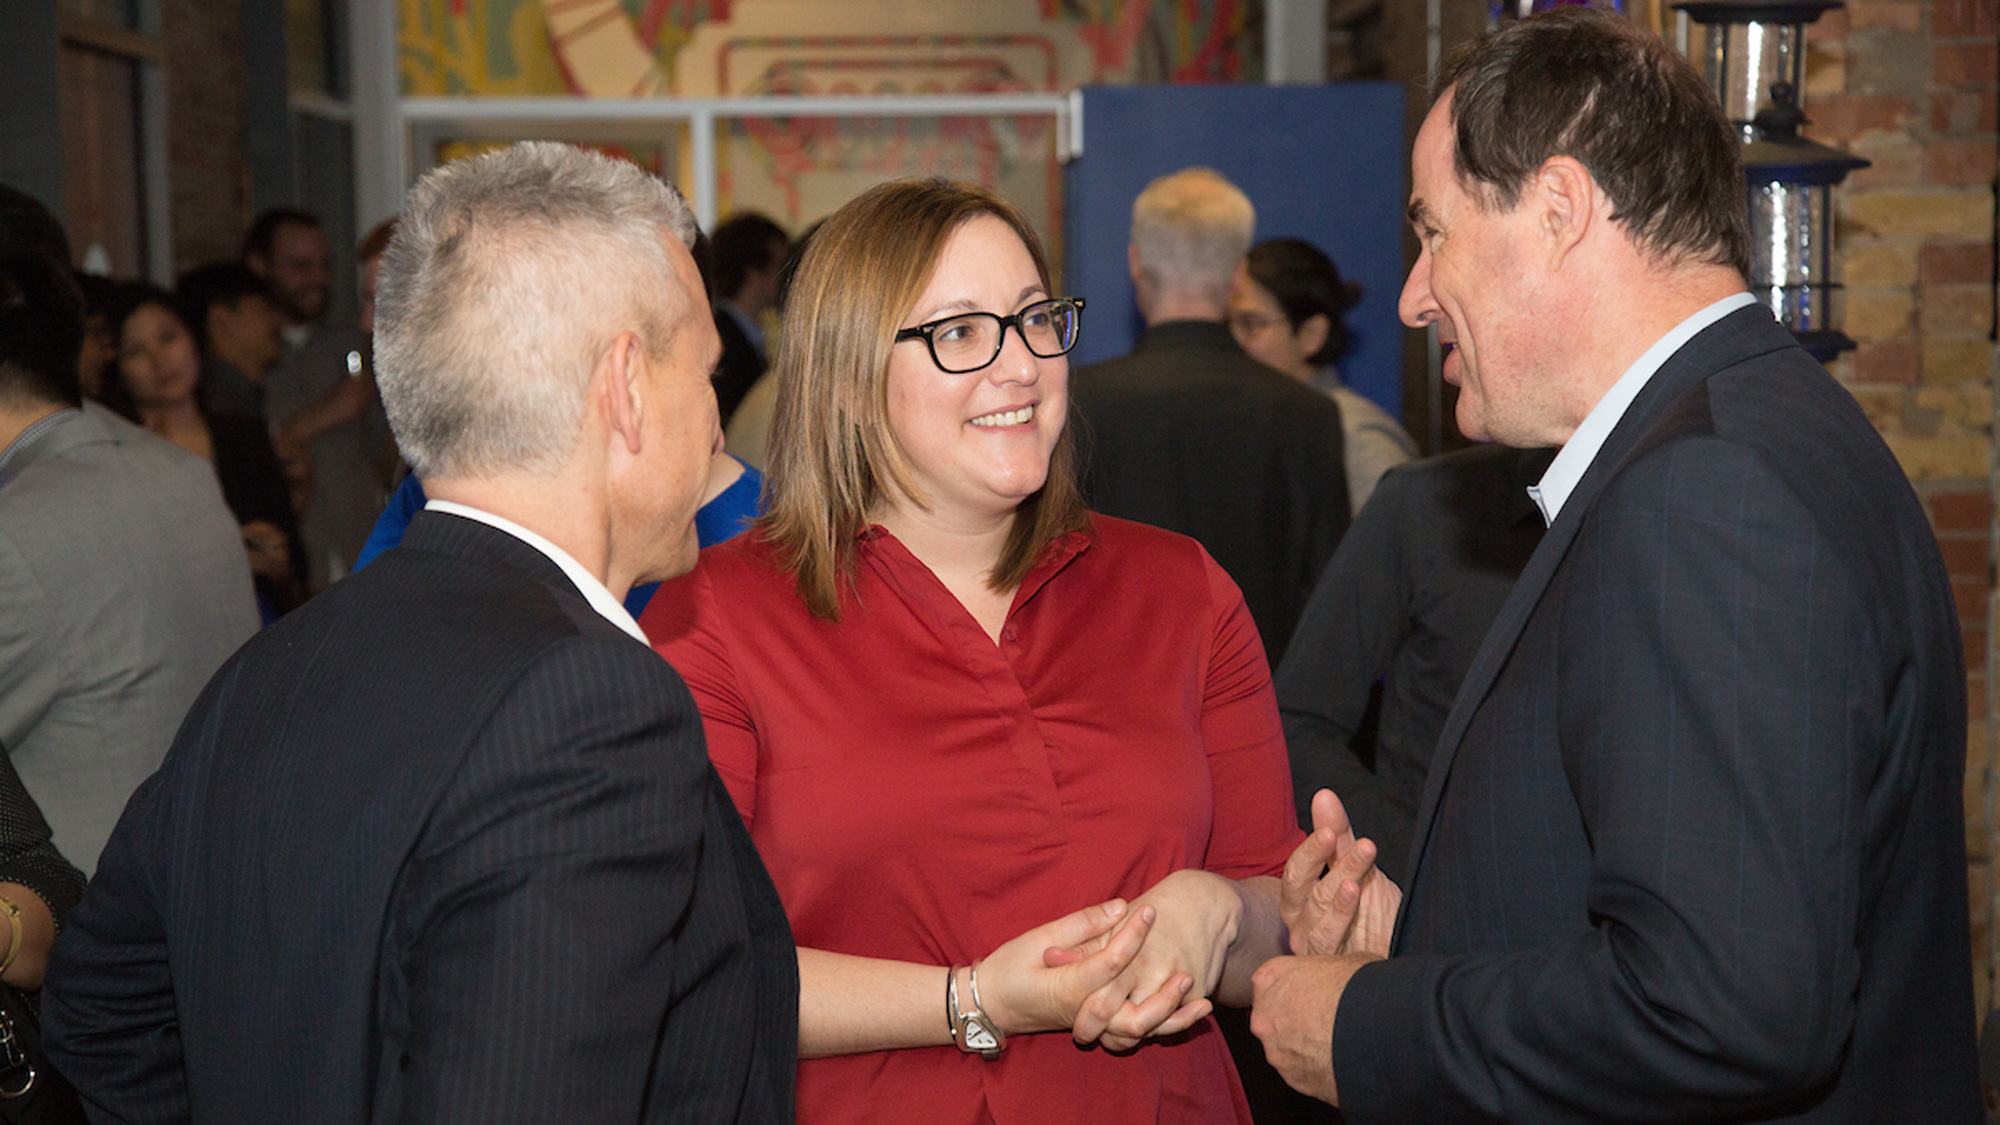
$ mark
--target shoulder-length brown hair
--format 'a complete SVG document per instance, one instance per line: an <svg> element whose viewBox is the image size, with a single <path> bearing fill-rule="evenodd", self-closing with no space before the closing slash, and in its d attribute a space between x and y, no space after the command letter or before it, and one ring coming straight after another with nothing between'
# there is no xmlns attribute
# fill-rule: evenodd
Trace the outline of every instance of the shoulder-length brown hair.
<svg viewBox="0 0 2000 1125"><path fill-rule="evenodd" d="M769 508L759 524L813 615L837 620L840 584L851 578L857 541L889 484L919 505L927 504L888 425L887 368L895 333L928 284L948 240L964 222L988 214L1010 225L1029 251L1046 292L1054 293L1045 253L1033 228L1011 204L980 187L941 179L898 181L874 188L847 204L814 233L788 294L773 369L778 388L767 477ZM995 591L1017 587L1054 538L1087 525L1076 477L1070 432L1066 425L1052 453L1046 483L1018 507L1002 553L986 580Z"/></svg>

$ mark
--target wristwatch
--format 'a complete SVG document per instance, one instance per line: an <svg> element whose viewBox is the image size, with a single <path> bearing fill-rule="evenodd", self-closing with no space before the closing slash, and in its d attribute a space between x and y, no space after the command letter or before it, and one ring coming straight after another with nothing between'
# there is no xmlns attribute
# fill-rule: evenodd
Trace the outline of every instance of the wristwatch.
<svg viewBox="0 0 2000 1125"><path fill-rule="evenodd" d="M948 970L946 1007L955 1045L965 1053L977 1053L987 1061L996 1060L1005 1048L1006 1036L985 1010L979 996L977 981L977 965L969 967L969 982L973 1005L970 1011L963 1010L959 1003L956 984L956 966Z"/></svg>

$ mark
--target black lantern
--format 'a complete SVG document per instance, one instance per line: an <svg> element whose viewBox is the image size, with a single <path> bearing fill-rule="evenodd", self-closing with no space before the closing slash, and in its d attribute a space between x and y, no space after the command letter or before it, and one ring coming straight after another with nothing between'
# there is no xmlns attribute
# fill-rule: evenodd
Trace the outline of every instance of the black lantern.
<svg viewBox="0 0 2000 1125"><path fill-rule="evenodd" d="M1741 138L1751 238L1751 290L1812 354L1824 361L1856 345L1838 329L1840 286L1835 279L1833 188L1852 170L1868 166L1867 161L1799 137L1798 128L1806 119L1800 105L1806 55L1806 28L1825 12L1845 6L1841 0L1685 0L1673 6L1702 28L1702 41L1689 44L1690 53L1698 53L1711 88Z"/></svg>
<svg viewBox="0 0 2000 1125"><path fill-rule="evenodd" d="M1768 91L1782 83L1796 92L1803 90L1807 25L1817 20L1823 12L1844 6L1841 0L1686 0L1673 6L1703 28L1703 43L1689 43L1690 53L1697 53L1710 84L1729 119L1736 125L1745 143L1756 140L1754 121L1759 111L1769 107Z"/></svg>
<svg viewBox="0 0 2000 1125"><path fill-rule="evenodd" d="M1770 103L1752 120L1755 138L1742 146L1741 153L1747 185L1751 243L1751 291L1811 354L1824 361L1854 347L1854 341L1838 330L1840 286L1835 279L1833 188L1853 170L1870 165L1868 161L1798 136L1798 127L1806 120L1788 83L1777 83L1771 88Z"/></svg>

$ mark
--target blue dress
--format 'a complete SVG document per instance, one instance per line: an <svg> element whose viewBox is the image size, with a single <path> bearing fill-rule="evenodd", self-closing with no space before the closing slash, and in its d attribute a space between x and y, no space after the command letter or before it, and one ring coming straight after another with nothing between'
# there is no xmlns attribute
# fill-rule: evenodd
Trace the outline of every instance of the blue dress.
<svg viewBox="0 0 2000 1125"><path fill-rule="evenodd" d="M762 476L756 468L739 461L743 468L741 477L699 509L696 516L697 543L704 548L732 537L744 530L761 512ZM380 554L398 545L413 515L428 502L419 479L410 474L391 497L356 561L356 571ZM657 582L633 587L625 598L626 609L637 619L658 587Z"/></svg>

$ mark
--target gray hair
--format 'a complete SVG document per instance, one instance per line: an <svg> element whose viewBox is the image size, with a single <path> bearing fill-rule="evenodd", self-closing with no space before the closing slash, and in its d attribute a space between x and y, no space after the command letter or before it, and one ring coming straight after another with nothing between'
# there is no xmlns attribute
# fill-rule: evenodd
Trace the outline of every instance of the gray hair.
<svg viewBox="0 0 2000 1125"><path fill-rule="evenodd" d="M1133 207L1131 242L1136 251L1141 272L1162 292L1193 295L1220 302L1227 300L1233 275L1248 253L1254 233L1255 211L1248 197L1213 168L1193 167L1154 180L1138 195Z"/></svg>
<svg viewBox="0 0 2000 1125"><path fill-rule="evenodd" d="M668 231L691 246L696 221L676 190L631 163L550 141L526 143L440 166L415 185L382 260L375 320L376 373L383 402L400 451L420 479L475 477L501 472L546 473L562 465L581 434L587 387L597 359L621 330L637 330L647 355L663 356L694 295L684 293L663 238Z"/></svg>

